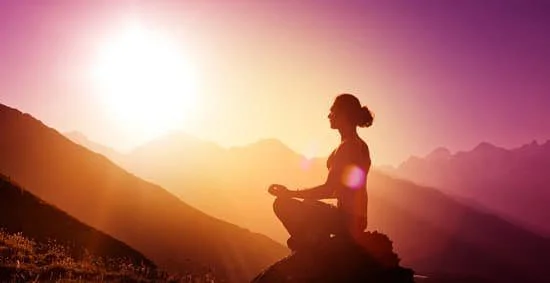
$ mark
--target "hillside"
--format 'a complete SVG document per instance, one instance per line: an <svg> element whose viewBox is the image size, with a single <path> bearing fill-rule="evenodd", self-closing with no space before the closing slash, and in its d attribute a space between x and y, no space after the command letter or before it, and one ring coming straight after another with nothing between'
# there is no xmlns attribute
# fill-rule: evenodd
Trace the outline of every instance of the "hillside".
<svg viewBox="0 0 550 283"><path fill-rule="evenodd" d="M14 183L5 176L0 175L0 281L31 280L59 280L77 278L94 281L100 280L109 281L156 281L164 279L166 274L157 269L155 265L141 254L125 244L101 232L82 223L54 207L42 201Z"/></svg>
<svg viewBox="0 0 550 283"><path fill-rule="evenodd" d="M165 282L168 277L166 273L140 265L135 265L131 262L123 259L98 257L91 254L76 258L70 255L70 247L64 246L51 241L38 241L25 237L23 233L8 233L0 230L0 282L30 282L55 281L104 282Z"/></svg>
<svg viewBox="0 0 550 283"><path fill-rule="evenodd" d="M231 282L241 282L249 280L260 270L288 253L284 247L264 236L214 218L186 204L157 185L144 181L118 167L106 158L75 144L54 130L44 125L29 115L2 105L0 109L0 132L3 136L0 140L0 171L18 181L21 185L40 198L60 208L81 221L111 235L135 248L160 266L172 271L184 271L210 267L218 278L224 278Z"/></svg>
<svg viewBox="0 0 550 283"><path fill-rule="evenodd" d="M266 191L268 185L274 182L286 183L292 186L314 185L323 178L325 167L318 159L308 160L293 152L277 140L262 140L250 145L226 149L209 142L205 142L185 134L171 134L141 146L123 158L122 166L129 171L145 179L159 184L192 205L216 217L241 225L254 231L260 231L282 243L286 243L286 232L282 226L274 222L271 205L273 199Z"/></svg>
<svg viewBox="0 0 550 283"><path fill-rule="evenodd" d="M446 193L462 199L467 202L500 215L512 221L550 238L550 213L547 208L550 201L550 176L547 171L550 166L550 140L541 145L535 141L518 148L512 149L500 148L488 143L482 143L469 151L458 152L454 154L443 148L436 149L425 157L412 157L390 172L394 176L410 180L416 183L439 188Z"/></svg>
<svg viewBox="0 0 550 283"><path fill-rule="evenodd" d="M154 267L153 263L144 256L124 243L113 238L75 219L57 208L42 201L24 189L16 185L5 176L0 174L0 229L8 233L22 233L27 237L43 242L54 239L56 243L73 248L69 251L71 256L79 258L88 253L99 257L116 258L123 258L136 265L143 265Z"/></svg>
<svg viewBox="0 0 550 283"><path fill-rule="evenodd" d="M398 254L402 257L404 266L411 267L417 272L431 276L480 277L492 278L500 282L513 282L520 279L524 282L536 282L544 273L544 262L548 262L550 251L549 241L493 215L463 204L432 188L419 186L412 183L389 177L374 170L369 176L369 229L384 232L393 240ZM324 181L326 173L325 160L321 159L308 160L295 153L276 140L266 140L243 147L227 149L204 144L187 136L171 135L140 148L127 157L126 169L162 185L188 202L209 213L251 229L262 232L284 243L288 236L272 212L272 197L265 192L269 183L281 183L293 188L314 185Z"/></svg>
<svg viewBox="0 0 550 283"><path fill-rule="evenodd" d="M82 133L77 131L73 131L62 134L68 138L75 143L79 144L96 153L100 154L109 158L109 159L117 164L124 158L124 155L109 147L104 146L89 139Z"/></svg>

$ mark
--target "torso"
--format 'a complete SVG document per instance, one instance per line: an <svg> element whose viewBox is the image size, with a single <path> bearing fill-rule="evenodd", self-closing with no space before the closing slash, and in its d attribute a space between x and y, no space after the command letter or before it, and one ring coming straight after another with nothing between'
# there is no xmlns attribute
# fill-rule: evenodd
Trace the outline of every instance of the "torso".
<svg viewBox="0 0 550 283"><path fill-rule="evenodd" d="M362 218L366 218L367 206L368 199L367 194L367 177L371 164L369 149L367 145L364 141L357 137L342 142L331 154L327 161L327 168L330 170L336 170L340 176L340 180L343 185L336 188L336 195L338 202L338 208L346 214Z"/></svg>

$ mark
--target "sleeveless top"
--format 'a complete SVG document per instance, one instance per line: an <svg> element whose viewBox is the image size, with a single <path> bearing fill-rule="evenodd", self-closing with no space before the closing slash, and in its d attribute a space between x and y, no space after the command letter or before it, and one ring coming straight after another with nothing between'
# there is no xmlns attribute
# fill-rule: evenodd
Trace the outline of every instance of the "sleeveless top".
<svg viewBox="0 0 550 283"><path fill-rule="evenodd" d="M331 182L338 182L342 185L337 186L335 193L338 209L346 215L352 217L366 220L368 199L367 192L367 176L371 165L371 161L369 149L366 143L358 137L356 137L342 142L331 154L327 161L327 167L329 170L329 178L337 178L337 180L331 180Z"/></svg>

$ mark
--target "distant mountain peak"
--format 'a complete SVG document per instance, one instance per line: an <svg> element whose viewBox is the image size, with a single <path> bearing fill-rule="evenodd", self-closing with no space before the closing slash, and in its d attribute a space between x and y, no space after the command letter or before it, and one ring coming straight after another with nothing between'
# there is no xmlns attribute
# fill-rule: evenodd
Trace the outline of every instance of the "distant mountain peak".
<svg viewBox="0 0 550 283"><path fill-rule="evenodd" d="M276 150L286 151L294 153L296 153L281 141L275 138L263 138L251 143L243 145L230 147L230 149L236 150L245 149L268 149L271 151L275 149Z"/></svg>
<svg viewBox="0 0 550 283"><path fill-rule="evenodd" d="M476 146L472 151L473 152L482 152L491 151L499 149L499 148L492 144L488 142L482 142Z"/></svg>
<svg viewBox="0 0 550 283"><path fill-rule="evenodd" d="M537 140L533 140L533 141L527 144L522 145L519 149L522 150L537 149L541 147Z"/></svg>
<svg viewBox="0 0 550 283"><path fill-rule="evenodd" d="M446 160L452 157L450 150L444 147L438 147L425 157L427 158L425 159L432 160Z"/></svg>
<svg viewBox="0 0 550 283"><path fill-rule="evenodd" d="M300 155L284 143L278 139L274 138L264 138L246 146L241 147L243 148L247 148L264 152L265 151L285 155Z"/></svg>
<svg viewBox="0 0 550 283"><path fill-rule="evenodd" d="M78 138L87 139L87 136L81 132L76 130L72 130L74 131L69 131L65 133L66 137L67 135Z"/></svg>
<svg viewBox="0 0 550 283"><path fill-rule="evenodd" d="M90 142L91 142L87 136L83 133L79 131L75 130L74 131L70 131L63 134L64 136L69 138L71 140L76 142L80 144L86 144Z"/></svg>
<svg viewBox="0 0 550 283"><path fill-rule="evenodd" d="M180 150L195 150L198 148L205 148L203 147L215 148L216 150L221 148L217 143L210 141L203 140L197 137L182 131L173 131L156 138L134 149L131 153L137 153L149 150L153 148L160 149L172 149L176 148Z"/></svg>
<svg viewBox="0 0 550 283"><path fill-rule="evenodd" d="M288 148L287 145L278 139L274 138L265 138L259 140L252 144L255 145L276 146L281 147Z"/></svg>

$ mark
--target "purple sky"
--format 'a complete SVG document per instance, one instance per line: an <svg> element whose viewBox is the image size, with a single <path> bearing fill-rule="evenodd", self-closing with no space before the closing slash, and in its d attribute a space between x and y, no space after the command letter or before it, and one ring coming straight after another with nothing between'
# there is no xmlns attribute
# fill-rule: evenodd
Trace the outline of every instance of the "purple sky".
<svg viewBox="0 0 550 283"><path fill-rule="evenodd" d="M325 116L330 96L340 91L355 90L362 101L372 107L377 116L374 127L363 132L376 152L378 163L397 163L411 154L425 154L437 146L445 146L453 150L470 149L483 140L507 147L514 147L533 140L546 141L550 136L550 1L465 0L461 1L411 1L278 1L274 4L255 1L192 3L188 1L118 1L76 1L0 1L0 102L28 112L62 131L79 130L98 141L121 149L135 144L117 144L116 130L108 128L109 118L98 114L98 103L82 78L82 70L89 66L94 45L119 18L135 13L156 27L165 28L177 34L188 33L196 40L189 43L189 49L201 50L206 70L220 70L221 65L249 64L251 74L271 68L274 63L265 58L265 66L257 67L256 53L271 54L287 64L303 71L292 77L278 76L274 83L292 89L293 79L304 76L299 89L311 90L326 89L328 95L294 94L292 99L309 107L316 117L307 119L309 132L304 133L293 121L303 120L303 114L290 108L283 120L279 109L266 109L254 124L247 120L249 107L239 109L239 101L249 101L258 105L273 103L246 90L246 82L235 83L240 77L231 78L231 83L214 83L204 90L204 98L216 100L214 92L222 88L231 99L217 105L216 112L243 118L233 124L248 127L246 132L233 138L237 126L227 125L223 128L196 134L207 139L235 144L251 142L259 138L276 137L302 152L317 138L320 156L336 143L334 134L327 139L328 128ZM276 120L282 124L261 128L266 122ZM250 62L242 61L251 53ZM209 121L213 126L220 121Z"/></svg>

